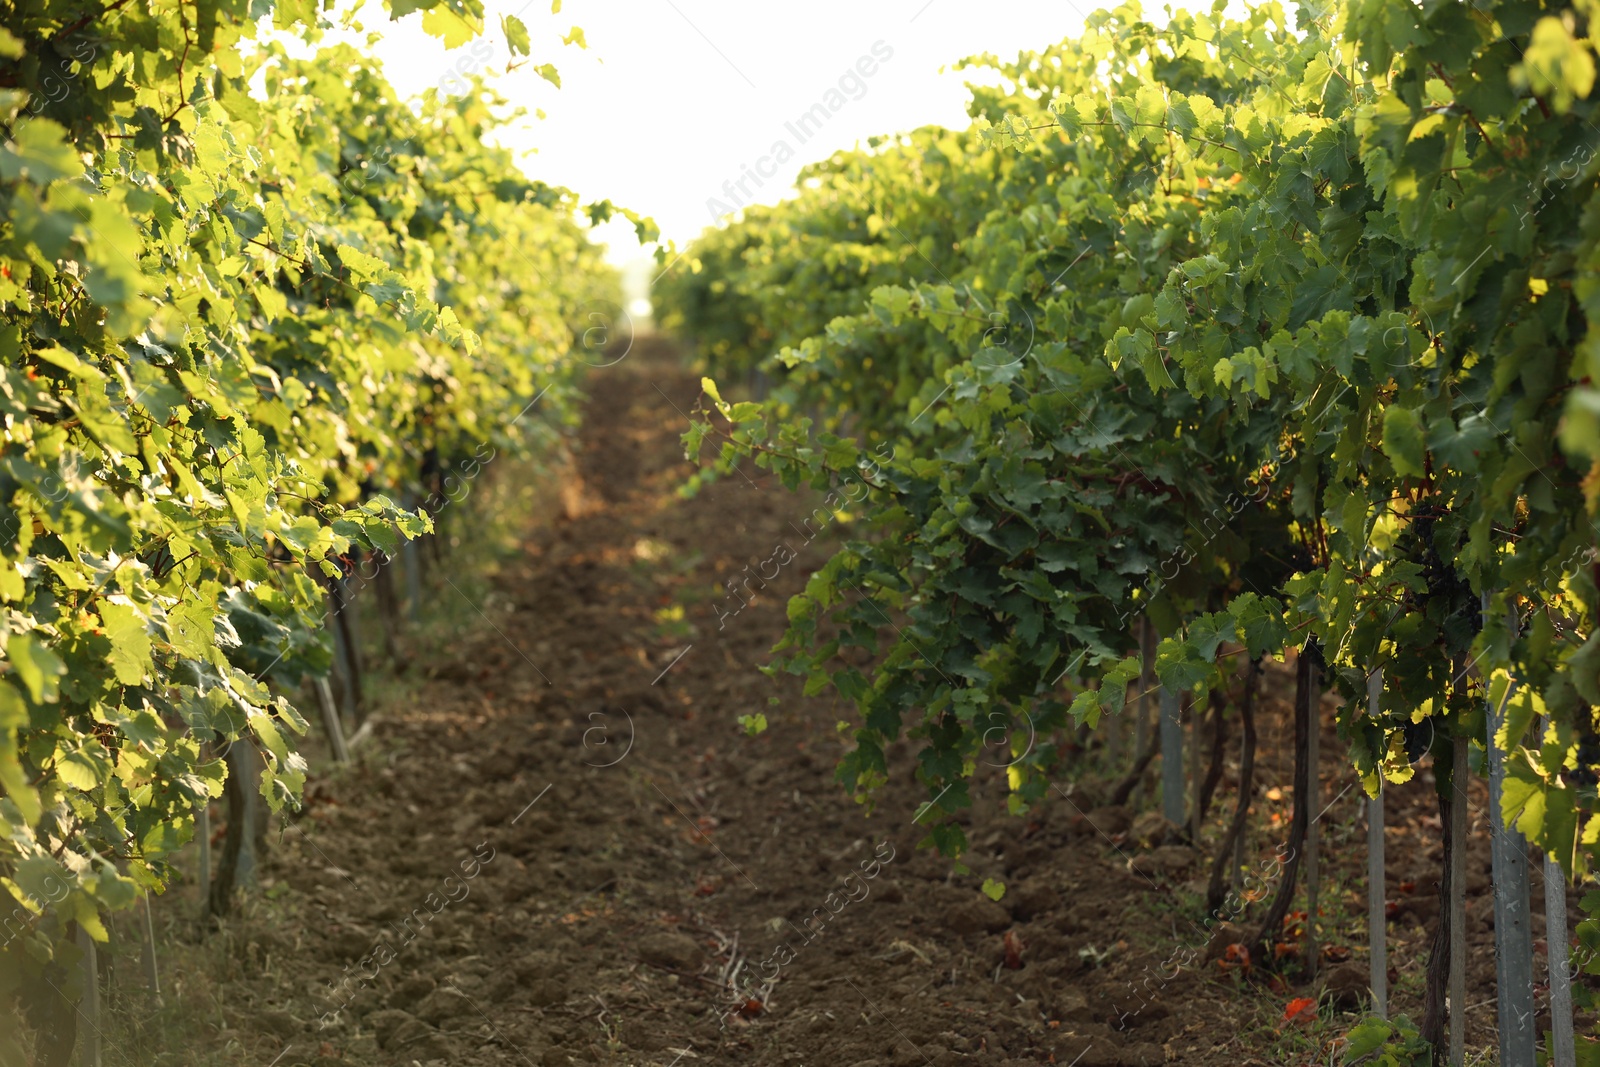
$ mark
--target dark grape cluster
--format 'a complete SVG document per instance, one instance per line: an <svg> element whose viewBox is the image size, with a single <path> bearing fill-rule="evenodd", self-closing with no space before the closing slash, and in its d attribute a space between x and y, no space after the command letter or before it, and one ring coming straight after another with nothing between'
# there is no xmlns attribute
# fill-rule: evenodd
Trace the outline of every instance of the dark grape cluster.
<svg viewBox="0 0 1600 1067"><path fill-rule="evenodd" d="M1567 780L1579 786L1594 786L1600 782L1600 737L1594 730L1591 718L1586 716L1582 725L1577 747L1577 768L1566 775Z"/></svg>

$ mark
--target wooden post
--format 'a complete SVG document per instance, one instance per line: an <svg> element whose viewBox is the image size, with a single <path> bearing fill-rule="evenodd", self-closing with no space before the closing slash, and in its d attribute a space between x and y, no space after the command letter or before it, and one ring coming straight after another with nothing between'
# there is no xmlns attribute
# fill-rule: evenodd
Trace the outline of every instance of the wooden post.
<svg viewBox="0 0 1600 1067"><path fill-rule="evenodd" d="M1466 985L1465 969L1466 955L1465 868L1468 847L1468 763L1469 741L1467 737L1455 737L1453 741L1451 815L1453 845L1449 872L1450 888L1449 899L1450 921L1449 956L1449 1034L1451 1067L1462 1067L1464 1060Z"/></svg>
<svg viewBox="0 0 1600 1067"><path fill-rule="evenodd" d="M1308 674L1309 727L1307 738L1307 781L1309 818L1306 843L1306 871L1307 913L1304 943L1306 949L1305 972L1307 978L1312 978L1317 974L1320 949L1317 936L1317 924L1320 901L1319 839L1320 816L1323 812L1319 762L1320 738L1320 704L1321 662L1320 650L1308 647L1303 654L1314 656Z"/></svg>
<svg viewBox="0 0 1600 1067"><path fill-rule="evenodd" d="M146 985L154 997L160 999L160 992L151 900L149 893L144 893L142 899L143 935L141 949L141 967Z"/></svg>
<svg viewBox="0 0 1600 1067"><path fill-rule="evenodd" d="M1572 1031L1572 971L1568 969L1572 950L1567 931L1567 876L1555 858L1546 852L1544 858L1544 915L1545 965L1550 975L1550 1063L1577 1063L1577 1048ZM1540 725L1540 737L1550 725L1547 718Z"/></svg>
<svg viewBox="0 0 1600 1067"><path fill-rule="evenodd" d="M1200 848L1201 809L1203 780L1201 757L1203 749L1203 711L1192 695L1187 700L1190 720L1190 751L1189 756L1190 796L1190 836L1195 848Z"/></svg>
<svg viewBox="0 0 1600 1067"><path fill-rule="evenodd" d="M1504 825L1502 799L1505 776L1504 754L1494 740L1504 718L1505 704L1515 692L1517 682L1513 678L1498 706L1492 700L1488 708L1487 738L1490 793L1491 854L1493 866L1500 1067L1535 1067L1537 1030L1533 990L1532 957L1527 856L1520 833ZM1482 600L1486 626L1490 605L1490 595L1485 591Z"/></svg>
<svg viewBox="0 0 1600 1067"><path fill-rule="evenodd" d="M82 1067L102 1067L101 1029L101 1004L97 954L95 942L81 925L77 929L77 944L82 955L81 959L83 991L78 1009L86 1025L78 1027L80 1055L79 1062Z"/></svg>
<svg viewBox="0 0 1600 1067"><path fill-rule="evenodd" d="M1162 789L1163 811L1165 818L1175 826L1181 827L1185 821L1185 809L1182 725L1180 721L1180 696L1163 685L1159 692L1160 724L1160 745L1162 764Z"/></svg>
<svg viewBox="0 0 1600 1067"><path fill-rule="evenodd" d="M1547 853L1544 858L1547 958L1550 993L1551 1028L1550 1057L1551 1064L1576 1063L1571 975L1569 969L1569 943L1565 876L1558 862Z"/></svg>
<svg viewBox="0 0 1600 1067"><path fill-rule="evenodd" d="M319 677L313 680L324 726L327 732L335 761L342 764L349 762L349 754L338 709L333 698L331 687L326 677Z"/></svg>
<svg viewBox="0 0 1600 1067"><path fill-rule="evenodd" d="M1370 982L1374 1013L1381 1018L1387 1018L1386 880L1385 861L1383 780L1380 772L1378 794L1367 801L1368 905L1370 956ZM1368 677L1368 718L1379 718L1383 678L1382 668L1371 671Z"/></svg>
<svg viewBox="0 0 1600 1067"><path fill-rule="evenodd" d="M398 645L398 633L400 612L393 571L394 558L381 551L376 551L368 558L375 567L370 582L375 591L378 604L377 613L382 631L384 654L392 665L400 665L401 657Z"/></svg>
<svg viewBox="0 0 1600 1067"><path fill-rule="evenodd" d="M1101 729L1105 737L1104 763L1108 770L1114 773L1121 763L1121 741L1123 716L1119 708L1119 713L1103 717Z"/></svg>
<svg viewBox="0 0 1600 1067"><path fill-rule="evenodd" d="M1150 710L1151 694L1156 688L1156 679L1154 670L1156 638L1154 627L1147 616L1141 616L1139 633L1141 654L1140 694L1138 703L1135 745L1136 752L1144 752L1147 748L1152 728Z"/></svg>
<svg viewBox="0 0 1600 1067"><path fill-rule="evenodd" d="M421 562L415 540L406 540L402 545L401 551L406 572L408 620L414 625L421 621L421 603L422 595L421 572Z"/></svg>
<svg viewBox="0 0 1600 1067"><path fill-rule="evenodd" d="M338 694L338 701L341 711L349 715L353 723L360 721L355 709L355 692L345 652L345 647L334 601L330 596L329 628L333 638L333 654L330 669Z"/></svg>
<svg viewBox="0 0 1600 1067"><path fill-rule="evenodd" d="M415 624L421 620L421 592L422 588L421 561L415 539L401 539L401 551L406 573L408 612L410 621ZM416 501L408 493L404 502L407 510L415 510Z"/></svg>
<svg viewBox="0 0 1600 1067"><path fill-rule="evenodd" d="M239 786L239 808L229 812L230 823L236 819L241 823L242 837L233 883L236 887L252 885L257 861L255 837L256 810L259 802L258 769L253 746L247 739L242 738L233 742L228 754L230 775L237 775Z"/></svg>
<svg viewBox="0 0 1600 1067"><path fill-rule="evenodd" d="M346 596L346 586L341 578L329 582L329 598L331 614L330 627L334 637L335 657L345 686L346 708L358 725L363 719L361 668L353 630L353 613Z"/></svg>
<svg viewBox="0 0 1600 1067"><path fill-rule="evenodd" d="M338 579L339 592L347 644L346 653L350 660L354 677L361 679L365 672L365 664L362 650L363 644L360 626L359 609L356 602L358 597L352 595L349 575Z"/></svg>
<svg viewBox="0 0 1600 1067"><path fill-rule="evenodd" d="M210 847L211 829L209 811L209 801L203 801L196 810L195 817L198 842L197 879L200 905L199 914L203 924L209 919L211 891L211 851Z"/></svg>

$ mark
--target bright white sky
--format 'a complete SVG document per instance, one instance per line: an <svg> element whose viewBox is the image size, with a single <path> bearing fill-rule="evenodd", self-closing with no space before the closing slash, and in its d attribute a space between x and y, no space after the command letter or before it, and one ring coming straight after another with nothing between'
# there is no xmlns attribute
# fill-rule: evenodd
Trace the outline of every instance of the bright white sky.
<svg viewBox="0 0 1600 1067"><path fill-rule="evenodd" d="M530 118L503 133L500 142L527 154L522 166L534 177L572 188L588 199L606 198L655 218L665 237L682 247L712 221L711 198L735 207L724 190L785 140L795 154L758 187L746 179L753 200L775 202L789 190L800 167L876 135L932 124L966 126L963 76L939 70L967 55L989 51L1006 58L1079 32L1085 12L1104 3L985 0L791 0L569 0L552 16L548 0L489 0L488 41L450 51L422 31L415 16L394 24L381 15L365 19L365 29L384 34L376 49L402 97L448 82L457 61L471 68L491 48L483 67L500 75L509 59L498 16L517 12L533 33L534 56L524 67L494 79L500 93L546 119ZM784 126L820 102L877 42L880 51L893 50L873 75L847 87L846 103L803 143ZM603 235L619 265L643 255L626 227L611 226ZM548 60L559 68L563 87L557 91L530 68ZM588 50L563 46L559 39L575 24L586 33Z"/></svg>

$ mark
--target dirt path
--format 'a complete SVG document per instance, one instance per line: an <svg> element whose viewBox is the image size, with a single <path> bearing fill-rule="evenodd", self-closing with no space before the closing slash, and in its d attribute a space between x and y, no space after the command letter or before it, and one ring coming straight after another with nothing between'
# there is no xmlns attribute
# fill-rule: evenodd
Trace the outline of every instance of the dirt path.
<svg viewBox="0 0 1600 1067"><path fill-rule="evenodd" d="M1065 794L1025 820L1005 817L1001 772L983 776L970 829L973 875L953 876L948 862L918 851L908 752L890 752L900 771L871 818L841 793L830 773L840 751L835 709L757 671L783 627L785 602L828 554L798 531L810 507L753 470L686 500L674 494L687 471L678 440L698 387L664 343L641 338L627 360L597 375L564 516L536 530L502 580L474 638L462 647L421 650L404 713L387 717L359 765L316 784L307 812L274 840L262 899L232 931L237 959L217 1036L232 1062L257 1064L584 1064L935 1065L1055 1062L1066 1066L1289 1063L1265 998L1239 992L1205 955L1205 936L1190 924L1194 870L1181 852L1152 853L1129 870L1137 832L1117 817L1098 834ZM783 543L798 556L747 608L718 622L719 585L768 560ZM1193 957L1153 985L1147 968L1188 949ZM734 720L760 710L773 727L747 739ZM984 874L1009 884L1003 907L977 892ZM1006 968L1006 940L1021 947L1020 969ZM1330 911L1352 894L1326 890Z"/></svg>

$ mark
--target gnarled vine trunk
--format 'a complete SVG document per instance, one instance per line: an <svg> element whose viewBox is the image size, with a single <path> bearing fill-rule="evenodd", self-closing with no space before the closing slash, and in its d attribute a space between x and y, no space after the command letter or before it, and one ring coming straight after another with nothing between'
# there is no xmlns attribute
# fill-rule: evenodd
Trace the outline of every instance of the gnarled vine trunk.
<svg viewBox="0 0 1600 1067"><path fill-rule="evenodd" d="M1224 772L1224 762L1227 734L1225 713L1227 701L1226 693L1214 689L1209 698L1212 723L1212 750L1208 769L1200 789L1199 806L1199 819L1203 823L1209 811L1215 792L1219 785Z"/></svg>
<svg viewBox="0 0 1600 1067"><path fill-rule="evenodd" d="M1253 942L1252 957L1267 963L1273 959L1272 947L1279 939L1295 893L1311 815L1311 797L1309 779L1309 738L1313 717L1311 704L1314 672L1320 672L1322 659L1318 642L1313 638L1306 643L1297 660L1294 710L1295 761L1293 779L1294 800L1287 859L1284 863L1278 891Z"/></svg>
<svg viewBox="0 0 1600 1067"><path fill-rule="evenodd" d="M1451 965L1453 864L1456 849L1465 843L1456 841L1453 798L1453 782L1439 781L1437 796L1443 843L1440 878L1438 884L1439 918L1430 947L1425 979L1423 1015L1419 1026L1420 1036L1433 1045L1437 1062L1448 1063L1446 994ZM1451 767L1454 747L1462 742L1452 738L1434 750L1435 771Z"/></svg>
<svg viewBox="0 0 1600 1067"><path fill-rule="evenodd" d="M1233 818L1219 846L1212 868L1207 894L1207 914L1215 916L1222 907L1231 880L1228 869L1245 831L1253 790L1254 761L1257 742L1254 713L1254 699L1261 673L1261 660L1252 658L1244 683L1240 706L1240 715L1243 733L1241 745L1241 759L1237 800Z"/></svg>
<svg viewBox="0 0 1600 1067"><path fill-rule="evenodd" d="M77 1006L60 991L71 989L70 970L57 959L44 966L44 981L32 983L24 988L22 1001L29 1023L35 1030L35 1046L33 1067L71 1067L77 1036ZM77 923L69 923L62 943L71 943L76 940Z"/></svg>

